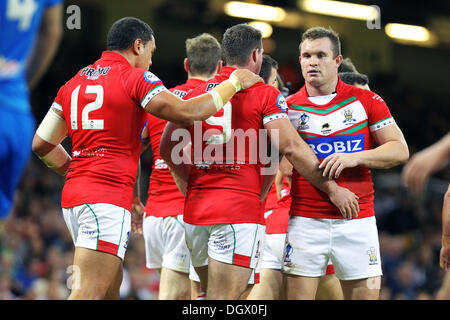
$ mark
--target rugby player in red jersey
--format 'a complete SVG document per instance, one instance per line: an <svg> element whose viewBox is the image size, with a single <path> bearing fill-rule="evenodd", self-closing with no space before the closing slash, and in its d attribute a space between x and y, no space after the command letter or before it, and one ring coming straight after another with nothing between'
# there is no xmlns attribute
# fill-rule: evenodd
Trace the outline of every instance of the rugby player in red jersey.
<svg viewBox="0 0 450 320"><path fill-rule="evenodd" d="M271 143L278 149L270 154L278 160L278 150L287 157L297 170L330 196L343 215L349 216L359 212L357 197L347 189L339 187L334 181L322 176L318 159L305 142L301 139L287 119L284 96L275 87L261 83L256 85L250 90L244 90L224 105L223 110L206 120L189 127L188 132L169 122L164 131L160 146L160 154L170 167L180 187L186 191L184 218L187 245L191 252L192 263L200 277L202 290L206 290L206 299L239 299L247 286L248 280L263 251L265 229L263 211L261 207L261 174L275 175L277 166L264 167L265 147L262 157L254 154L267 140L267 136L259 135L263 129L267 129ZM247 69L256 73L260 70L263 52L261 32L245 24L240 24L227 29L223 36L222 45L225 61L222 73L191 92L185 97L193 97L207 92L223 81L237 69ZM179 162L178 143L173 141L174 135L178 135L184 140L192 137L192 164Z"/></svg>
<svg viewBox="0 0 450 320"><path fill-rule="evenodd" d="M339 185L347 188L358 195L360 208L358 216L351 219L344 219L324 194L297 172L293 171L291 194L292 200L285 252L286 256L282 270L285 275L286 295L288 299L314 299L320 277L324 275L329 261L333 263L336 275L341 281L344 299L378 299L382 273L381 266L378 235L374 213L373 200L374 194L370 168L385 169L406 162L409 156L408 147L401 131L395 123L385 102L376 93L343 83L338 76L338 68L342 60L339 37L334 31L320 27L308 29L302 36L299 59L305 84L300 90L287 99L289 120L314 151L321 162L320 166L323 170L323 175L336 181Z"/></svg>
<svg viewBox="0 0 450 320"><path fill-rule="evenodd" d="M157 269L160 275L158 299L162 300L191 299L191 285L189 278L190 264L190 255L185 242L183 219L183 214L185 197L178 189L168 167L159 155L159 146L162 134L167 121L148 113L146 126L142 135L144 147L151 146L153 158L153 164L149 184L147 201L145 207L145 217L143 223L143 233L146 252L146 267L152 269ZM168 90L182 98L193 89L221 72L222 65L220 44L212 35L206 33L186 40L186 57L184 61L184 68L188 76L187 82ZM192 286L196 288L194 280ZM194 293L195 299L198 294Z"/></svg>
<svg viewBox="0 0 450 320"><path fill-rule="evenodd" d="M62 205L64 217L75 244L73 284L69 299L117 299L122 278L122 264L130 232L132 217L130 213L133 196L133 192L140 152L140 134L145 122L145 111L161 118L183 124L189 124L196 120L206 119L213 114L236 93L238 87L246 88L261 80L258 76L250 72L233 74L224 86L215 88L215 93L204 95L191 100L184 101L167 90L159 79L148 70L156 46L152 29L144 22L136 18L126 17L115 22L109 31L107 39L107 49L96 62L82 69L60 89L51 108L37 130L33 140L33 150L44 163L56 172L67 176L62 193ZM65 150L60 143L68 134L72 143L72 158ZM222 99L220 106L217 99Z"/></svg>

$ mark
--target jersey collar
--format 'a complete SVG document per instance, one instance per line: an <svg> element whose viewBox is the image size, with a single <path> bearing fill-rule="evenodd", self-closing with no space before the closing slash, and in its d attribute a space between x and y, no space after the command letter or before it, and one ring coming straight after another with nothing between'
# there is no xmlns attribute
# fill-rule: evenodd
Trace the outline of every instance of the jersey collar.
<svg viewBox="0 0 450 320"><path fill-rule="evenodd" d="M331 93L341 93L341 92L345 86L344 82L340 79L339 74L338 76L338 80L335 91ZM307 97L309 97L309 95L306 88L306 83L302 88L302 94L303 94Z"/></svg>
<svg viewBox="0 0 450 320"><path fill-rule="evenodd" d="M102 52L101 60L105 60L116 61L127 64L131 66L127 59L117 52L107 50Z"/></svg>

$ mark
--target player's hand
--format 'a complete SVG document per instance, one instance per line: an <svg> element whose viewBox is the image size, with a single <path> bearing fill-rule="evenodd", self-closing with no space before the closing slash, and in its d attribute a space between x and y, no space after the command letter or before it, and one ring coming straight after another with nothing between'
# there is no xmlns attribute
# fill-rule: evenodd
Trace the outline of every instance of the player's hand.
<svg viewBox="0 0 450 320"><path fill-rule="evenodd" d="M320 169L324 168L323 174L324 178L327 175L330 180L334 178L337 179L345 168L350 168L358 166L358 158L355 154L349 153L335 153L325 158L319 166Z"/></svg>
<svg viewBox="0 0 450 320"><path fill-rule="evenodd" d="M131 215L131 228L132 232L139 234L142 234L142 227L143 221L144 207L142 203L138 197L134 197L131 209L132 210Z"/></svg>
<svg viewBox="0 0 450 320"><path fill-rule="evenodd" d="M263 79L258 75L246 69L238 69L234 71L233 71L232 75L236 76L239 80L241 84L242 90L246 89L250 87L259 82L263 82Z"/></svg>
<svg viewBox="0 0 450 320"><path fill-rule="evenodd" d="M348 219L352 219L354 217L358 217L358 212L360 211L358 201L359 197L348 189L343 187L337 186L329 195L330 200L339 210L344 218Z"/></svg>
<svg viewBox="0 0 450 320"><path fill-rule="evenodd" d="M421 193L428 179L432 173L435 166L436 157L433 153L433 149L426 149L420 152L419 152L412 156L410 160L404 167L402 171L402 179L403 183L407 188L416 193Z"/></svg>
<svg viewBox="0 0 450 320"><path fill-rule="evenodd" d="M450 269L450 246L444 246L441 248L440 255L440 265L445 271L449 271Z"/></svg>

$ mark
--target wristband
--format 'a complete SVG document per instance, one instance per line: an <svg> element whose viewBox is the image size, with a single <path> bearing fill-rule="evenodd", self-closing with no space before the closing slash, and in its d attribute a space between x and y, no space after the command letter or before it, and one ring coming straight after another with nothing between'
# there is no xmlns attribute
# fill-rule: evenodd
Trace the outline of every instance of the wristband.
<svg viewBox="0 0 450 320"><path fill-rule="evenodd" d="M450 236L443 235L442 238L442 247L449 246L450 246Z"/></svg>
<svg viewBox="0 0 450 320"><path fill-rule="evenodd" d="M233 71L230 76L228 80L232 83L236 90L236 93L240 91L242 89L242 85L241 82L236 75L235 76Z"/></svg>
<svg viewBox="0 0 450 320"><path fill-rule="evenodd" d="M210 93L212 97L217 110L218 112L223 106L223 101L221 95L214 89L213 89L208 92Z"/></svg>

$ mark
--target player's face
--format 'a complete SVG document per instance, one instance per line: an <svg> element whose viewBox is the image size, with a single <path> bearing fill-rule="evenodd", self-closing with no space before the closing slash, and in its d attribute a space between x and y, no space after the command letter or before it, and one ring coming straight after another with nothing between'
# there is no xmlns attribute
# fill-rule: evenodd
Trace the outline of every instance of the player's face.
<svg viewBox="0 0 450 320"><path fill-rule="evenodd" d="M299 59L301 64L302 74L306 82L313 86L320 86L337 78L337 72L340 61L339 56L335 57L332 50L332 43L328 37L311 40L307 39L301 44L300 57Z"/></svg>
<svg viewBox="0 0 450 320"><path fill-rule="evenodd" d="M149 68L152 64L152 58L153 54L156 49L155 40L154 38L153 38L143 45L143 50L142 48L141 53L137 62L137 67L147 70L149 69Z"/></svg>
<svg viewBox="0 0 450 320"><path fill-rule="evenodd" d="M277 70L276 69L272 67L271 69L271 73L268 79L267 84L271 85L277 88L278 88L277 74Z"/></svg>

